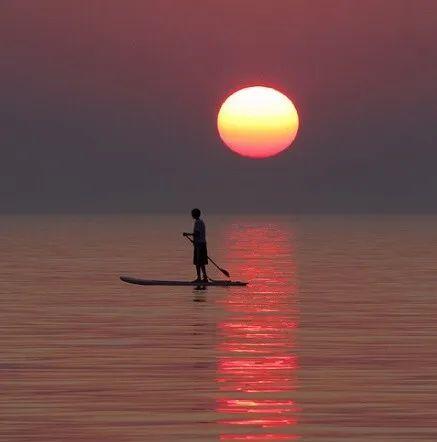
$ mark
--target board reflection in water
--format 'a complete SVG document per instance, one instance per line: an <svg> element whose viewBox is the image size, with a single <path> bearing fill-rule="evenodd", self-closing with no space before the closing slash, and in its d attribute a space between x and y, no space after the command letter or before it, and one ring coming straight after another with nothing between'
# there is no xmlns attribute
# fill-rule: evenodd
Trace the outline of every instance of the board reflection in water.
<svg viewBox="0 0 437 442"><path fill-rule="evenodd" d="M298 325L297 296L298 291L295 280L295 263L293 259L293 239L289 229L281 229L281 224L249 223L232 224L227 239L228 261L235 273L251 282L247 290L229 290L222 302L226 313L225 319L218 323L219 335L217 378L219 394L216 411L220 412L221 440L293 440L297 438L296 430L298 406L293 399L297 384L298 361L295 352L295 336Z"/></svg>

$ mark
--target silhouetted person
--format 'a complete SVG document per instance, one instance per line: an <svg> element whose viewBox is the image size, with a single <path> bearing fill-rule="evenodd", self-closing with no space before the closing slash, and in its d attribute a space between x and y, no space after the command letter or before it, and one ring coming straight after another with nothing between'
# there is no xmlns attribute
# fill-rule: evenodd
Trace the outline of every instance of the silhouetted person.
<svg viewBox="0 0 437 442"><path fill-rule="evenodd" d="M184 232L183 235L188 237L192 237L194 246L193 264L196 266L197 278L194 282L201 282L203 277L203 281L207 282L208 278L205 266L208 264L208 256L206 238L206 229L204 221L200 218L201 214L200 210L196 208L191 211L191 215L195 221L194 224L193 233Z"/></svg>

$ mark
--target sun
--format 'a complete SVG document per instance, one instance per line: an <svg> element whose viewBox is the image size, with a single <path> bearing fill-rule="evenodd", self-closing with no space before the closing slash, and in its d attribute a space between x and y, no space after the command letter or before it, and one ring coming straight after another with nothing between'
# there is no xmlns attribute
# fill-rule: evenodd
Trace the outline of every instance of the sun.
<svg viewBox="0 0 437 442"><path fill-rule="evenodd" d="M290 146L296 137L299 126L299 119L297 111L291 100L280 92L272 88L261 86L255 86L242 89L234 93L225 100L219 112L217 122L219 134L224 143L233 151L243 156L253 158L267 158L278 154Z"/></svg>

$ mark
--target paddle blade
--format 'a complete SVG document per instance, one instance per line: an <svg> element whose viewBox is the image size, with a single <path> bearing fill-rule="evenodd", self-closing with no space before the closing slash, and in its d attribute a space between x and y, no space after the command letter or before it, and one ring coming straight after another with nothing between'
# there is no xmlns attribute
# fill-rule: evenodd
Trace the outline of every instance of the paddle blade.
<svg viewBox="0 0 437 442"><path fill-rule="evenodd" d="M230 274L227 270L220 268L220 270L226 277L230 278Z"/></svg>

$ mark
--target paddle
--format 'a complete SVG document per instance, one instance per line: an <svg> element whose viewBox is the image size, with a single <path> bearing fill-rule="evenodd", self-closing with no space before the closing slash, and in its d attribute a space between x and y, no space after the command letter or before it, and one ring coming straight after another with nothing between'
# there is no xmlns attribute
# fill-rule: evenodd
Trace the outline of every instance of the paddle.
<svg viewBox="0 0 437 442"><path fill-rule="evenodd" d="M230 278L230 273L226 270L220 267L208 256L208 260L212 262L215 267L227 277ZM193 244L194 244L194 241L189 237L185 235L182 235L186 238Z"/></svg>

